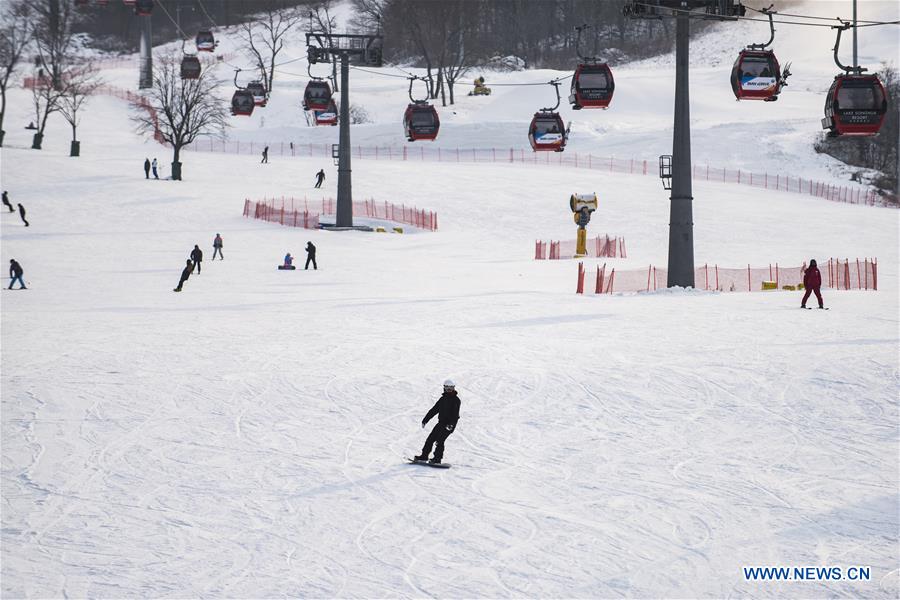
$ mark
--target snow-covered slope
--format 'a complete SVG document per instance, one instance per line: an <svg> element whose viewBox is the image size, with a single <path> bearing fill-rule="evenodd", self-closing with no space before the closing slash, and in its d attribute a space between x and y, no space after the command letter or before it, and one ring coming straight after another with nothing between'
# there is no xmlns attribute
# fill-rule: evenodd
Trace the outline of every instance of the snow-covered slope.
<svg viewBox="0 0 900 600"><path fill-rule="evenodd" d="M30 290L2 292L2 592L5 597L596 597L855 596L893 598L898 596L898 226L896 210L836 204L794 194L696 182L694 212L697 261L730 266L799 263L815 256L879 257L879 292L826 292L827 311L799 311L796 293L726 294L677 291L614 297L576 296L573 261L532 261L534 239L575 237L567 200L570 193L597 190L602 200L589 231L626 236L630 256L617 269L666 263L668 201L656 180L563 168L354 161L354 194L437 210L440 230L399 235L305 231L242 218L243 199L287 195L318 197L312 174L326 167L325 195L335 195L336 173L324 160L188 154L183 182L144 180L141 165L145 156L168 162L167 150L134 136L125 103L105 96L91 100L81 131L83 157L70 160L63 123L53 122L44 152L27 150L28 94L12 91L1 186L28 208L29 229L13 214L1 214L2 261L21 261ZM725 61L720 73L695 71L693 102L698 138L718 143L710 162L765 166L776 160L749 147L750 112L795 125L797 138L813 134L826 81L790 88L775 106L730 101ZM666 138L671 75L663 63L618 70L616 105L606 113L576 115L603 132L588 136L574 123L572 145L600 153L618 138L624 153L654 157ZM446 115L439 144L524 146L521 128L543 99L533 88L506 88L487 99L463 99L456 116ZM232 138L336 141L336 128L301 128L297 109L302 79L277 87L269 108L238 124ZM402 464L426 438L419 424L448 376L456 380L462 401L460 427L447 441L448 472ZM354 142L402 143L398 115L406 100L402 81L355 71L353 89L378 122L353 129ZM742 566L870 566L869 581L754 582L745 580ZM784 168L829 173L829 163L774 134L767 138ZM275 266L287 250L300 257L308 239L318 246L319 271L278 272ZM192 245L199 244L208 258L179 295L171 291ZM225 261L208 262L216 232L225 239ZM491 77L538 81L554 74L529 72ZM112 83L130 84L134 73L109 73Z"/></svg>

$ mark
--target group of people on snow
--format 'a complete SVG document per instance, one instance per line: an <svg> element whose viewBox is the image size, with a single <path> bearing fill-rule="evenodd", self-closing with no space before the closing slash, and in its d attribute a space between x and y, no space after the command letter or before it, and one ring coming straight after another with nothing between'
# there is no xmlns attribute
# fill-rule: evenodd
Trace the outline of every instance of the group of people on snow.
<svg viewBox="0 0 900 600"><path fill-rule="evenodd" d="M316 246L310 241L308 241L306 246L307 258L304 270L308 270L310 263L312 263L314 270L317 270L316 255ZM293 257L289 251L285 256L282 264L279 268L283 270L294 270L293 261Z"/></svg>
<svg viewBox="0 0 900 600"><path fill-rule="evenodd" d="M24 207L21 203L17 203L18 211L21 219L24 224L24 226L28 227L29 223L26 218L26 211ZM9 200L8 195L8 191L3 191L2 196L2 200L3 204L7 207L9 212L16 212Z"/></svg>
<svg viewBox="0 0 900 600"><path fill-rule="evenodd" d="M151 169L155 180L156 179L159 179L158 172L158 162L156 158L153 159L152 164L149 158L145 158L144 166L145 178L149 180Z"/></svg>

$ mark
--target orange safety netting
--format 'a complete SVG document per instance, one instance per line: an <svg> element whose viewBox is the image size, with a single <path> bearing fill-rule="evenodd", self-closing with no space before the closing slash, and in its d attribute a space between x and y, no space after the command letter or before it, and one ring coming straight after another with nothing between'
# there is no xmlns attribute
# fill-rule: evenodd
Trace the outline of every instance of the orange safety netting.
<svg viewBox="0 0 900 600"><path fill-rule="evenodd" d="M723 268L716 265L706 265L695 268L694 285L695 289L715 291L740 291L747 292L803 289L803 277L807 264L799 267L781 267L777 263L768 267L754 268L749 265L745 268ZM653 266L637 270L620 270L609 268L605 264L596 268L593 285L588 293L601 294L610 294L618 292L644 292L667 288L667 270ZM877 290L877 259L832 259L820 266L823 287L835 290ZM577 293L584 293L586 275L583 263L579 263Z"/></svg>
<svg viewBox="0 0 900 600"><path fill-rule="evenodd" d="M246 198L242 215L271 222L277 222L284 225L314 229L319 226L319 216L336 214L336 200L322 197L321 201L311 201L307 198L283 198L277 199L264 199L255 203ZM437 231L437 214L432 211L368 199L361 201L353 201L352 206L352 215L361 216L406 224L431 231Z"/></svg>
<svg viewBox="0 0 900 600"><path fill-rule="evenodd" d="M587 240L586 244L587 256L597 258L626 258L625 242L623 238L610 237L606 235ZM535 244L535 260L554 260L576 258L575 253L577 245L576 240L558 241L552 241L546 242L538 240Z"/></svg>

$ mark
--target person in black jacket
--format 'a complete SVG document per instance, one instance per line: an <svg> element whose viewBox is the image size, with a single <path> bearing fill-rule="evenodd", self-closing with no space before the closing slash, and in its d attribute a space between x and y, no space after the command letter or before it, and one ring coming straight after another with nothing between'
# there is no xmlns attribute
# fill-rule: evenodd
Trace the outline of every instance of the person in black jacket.
<svg viewBox="0 0 900 600"><path fill-rule="evenodd" d="M316 248L312 242L308 241L306 248L307 255L307 259L305 265L305 270L307 270L311 261L315 270L317 270L316 257Z"/></svg>
<svg viewBox="0 0 900 600"><path fill-rule="evenodd" d="M186 262L186 265L182 272L181 277L177 286L173 291L180 292L184 283L188 280L190 276L193 271L193 263L189 258Z"/></svg>
<svg viewBox="0 0 900 600"><path fill-rule="evenodd" d="M190 254L190 258L193 262L192 273L195 267L196 268L198 275L201 271L201 266L203 255L202 250L196 244Z"/></svg>
<svg viewBox="0 0 900 600"><path fill-rule="evenodd" d="M435 464L441 463L444 450L444 443L448 436L454 432L459 418L460 401L456 392L454 382L448 379L444 382L443 393L439 399L426 415L422 422L423 429L433 416L438 415L438 422L429 435L419 456L413 458L418 461L427 461L431 452L432 446L436 444L433 458L427 462Z"/></svg>
<svg viewBox="0 0 900 600"><path fill-rule="evenodd" d="M15 209L13 207L9 201L8 197L8 193L7 191L3 191L2 196L2 201L4 205L8 208L9 212L14 212Z"/></svg>
<svg viewBox="0 0 900 600"><path fill-rule="evenodd" d="M15 259L10 259L10 276L11 280L8 289L12 289L13 284L17 281L21 284L19 289L27 289L22 278L23 270L21 266Z"/></svg>
<svg viewBox="0 0 900 600"><path fill-rule="evenodd" d="M24 207L21 203L17 203L17 205L21 219L24 223L25 227L29 227L29 223L26 218L26 211Z"/></svg>
<svg viewBox="0 0 900 600"><path fill-rule="evenodd" d="M149 176L151 168L151 164L149 160L149 158L145 158L144 164L145 178L149 180Z"/></svg>

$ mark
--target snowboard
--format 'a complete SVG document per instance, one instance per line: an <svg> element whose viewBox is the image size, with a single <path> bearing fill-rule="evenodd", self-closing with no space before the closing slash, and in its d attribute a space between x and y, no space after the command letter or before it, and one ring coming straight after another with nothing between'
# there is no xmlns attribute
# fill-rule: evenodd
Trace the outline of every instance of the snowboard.
<svg viewBox="0 0 900 600"><path fill-rule="evenodd" d="M448 469L452 466L448 463L430 463L426 461L416 460L412 458L406 457L410 464L422 465L434 468Z"/></svg>
<svg viewBox="0 0 900 600"><path fill-rule="evenodd" d="M802 307L800 308L804 308L808 310L813 310L813 307ZM823 307L825 308L820 308L820 310L830 310L830 307Z"/></svg>

